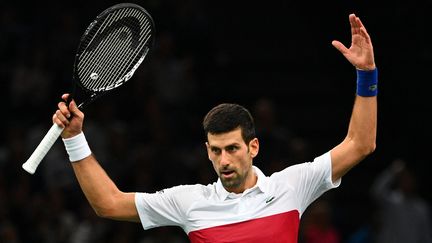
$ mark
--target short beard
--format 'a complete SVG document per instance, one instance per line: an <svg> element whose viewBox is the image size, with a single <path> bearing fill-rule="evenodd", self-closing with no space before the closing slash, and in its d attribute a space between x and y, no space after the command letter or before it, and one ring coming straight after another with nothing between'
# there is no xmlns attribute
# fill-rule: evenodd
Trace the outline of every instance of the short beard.
<svg viewBox="0 0 432 243"><path fill-rule="evenodd" d="M224 188L233 190L239 188L244 185L247 177L249 173L249 170L245 172L245 173L243 176L238 174L237 172L234 172L235 174L233 178L225 179L221 176L220 177L221 182L224 187Z"/></svg>

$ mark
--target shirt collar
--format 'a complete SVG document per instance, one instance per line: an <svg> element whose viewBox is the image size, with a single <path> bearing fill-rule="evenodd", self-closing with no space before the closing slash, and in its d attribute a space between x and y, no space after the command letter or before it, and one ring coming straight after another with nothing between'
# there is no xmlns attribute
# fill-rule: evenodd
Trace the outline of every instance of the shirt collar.
<svg viewBox="0 0 432 243"><path fill-rule="evenodd" d="M228 192L223 186L219 177L218 181L217 179L216 186L216 192L219 198L223 201L227 199L230 195L237 195L241 196L242 194L246 194L251 191L258 189L262 192L266 191L268 186L267 183L266 177L263 173L258 167L252 165L253 171L257 176L257 182L252 188L248 189L246 189L243 193L239 194L236 194Z"/></svg>

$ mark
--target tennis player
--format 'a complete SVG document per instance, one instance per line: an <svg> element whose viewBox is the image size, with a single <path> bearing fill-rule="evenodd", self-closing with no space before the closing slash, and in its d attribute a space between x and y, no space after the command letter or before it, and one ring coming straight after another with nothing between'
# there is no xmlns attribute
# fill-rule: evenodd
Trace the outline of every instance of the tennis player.
<svg viewBox="0 0 432 243"><path fill-rule="evenodd" d="M211 185L180 185L153 193L129 193L120 191L101 166L93 155L82 130L84 118L83 112L78 109L74 100L67 107L65 102L60 102L57 110L53 116L53 122L65 128L61 135L80 186L97 215L110 219L140 222L145 229L163 226L180 226L192 242L297 242L299 225L301 216L312 202L327 191L340 185L342 177L352 168L375 150L377 118L377 71L370 37L359 18L354 14L349 14L352 39L351 45L348 49L340 41L333 41L332 45L355 67L357 74L357 87L354 104L346 137L343 141L327 152L318 156L312 161L294 165L268 176L264 175L252 162L259 152L259 141L255 134L254 122L248 110L237 104L220 104L209 111L203 121L203 128L207 138L206 145L208 156L219 178ZM63 94L62 99L66 101L69 94Z"/></svg>

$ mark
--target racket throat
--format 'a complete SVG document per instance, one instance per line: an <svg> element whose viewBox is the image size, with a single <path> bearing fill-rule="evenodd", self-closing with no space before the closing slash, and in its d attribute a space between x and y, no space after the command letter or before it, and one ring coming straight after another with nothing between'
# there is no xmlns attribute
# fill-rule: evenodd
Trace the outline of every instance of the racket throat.
<svg viewBox="0 0 432 243"><path fill-rule="evenodd" d="M99 97L98 96L96 93L92 93L94 94L91 94L89 98L78 105L78 108L81 110L88 106L90 104L95 100L97 100L95 99Z"/></svg>

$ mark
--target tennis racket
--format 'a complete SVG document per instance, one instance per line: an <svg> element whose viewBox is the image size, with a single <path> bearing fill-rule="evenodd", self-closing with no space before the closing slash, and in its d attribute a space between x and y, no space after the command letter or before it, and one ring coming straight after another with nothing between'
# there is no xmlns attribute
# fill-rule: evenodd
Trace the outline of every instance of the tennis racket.
<svg viewBox="0 0 432 243"><path fill-rule="evenodd" d="M98 15L90 24L85 31L80 40L75 58L73 70L73 85L72 96L76 96L78 86L83 100L78 107L82 109L96 99L105 94L116 89L128 81L143 61L153 46L155 33L155 27L154 22L150 14L142 7L138 5L130 3L121 3L110 7ZM38 166L60 135L64 129L56 124L53 124L38 146L26 162L21 167L29 173L34 174Z"/></svg>

